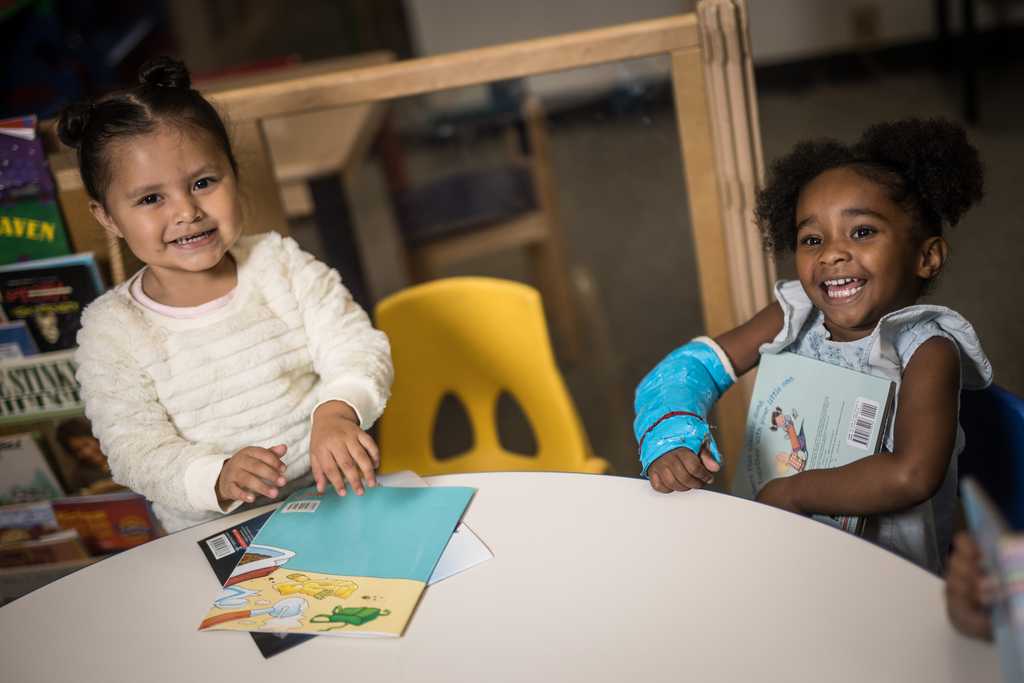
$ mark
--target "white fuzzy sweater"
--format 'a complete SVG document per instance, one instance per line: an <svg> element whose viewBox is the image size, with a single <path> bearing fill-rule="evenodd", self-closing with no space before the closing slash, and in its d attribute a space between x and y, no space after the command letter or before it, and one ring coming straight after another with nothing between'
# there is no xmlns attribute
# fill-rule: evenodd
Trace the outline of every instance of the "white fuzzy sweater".
<svg viewBox="0 0 1024 683"><path fill-rule="evenodd" d="M372 327L368 318L341 283L339 274L300 249L294 240L270 233L241 238L231 252L238 265L238 284L229 303L198 318L174 318L146 309L133 299L127 282L100 297L84 311L76 358L87 415L107 457L115 480L146 496L169 532L223 515L214 488L223 462L242 447L287 444L286 477L291 482L309 473L309 441L312 410L324 400L342 399L355 409L365 430L379 418L388 397L393 373L387 337Z"/></svg>

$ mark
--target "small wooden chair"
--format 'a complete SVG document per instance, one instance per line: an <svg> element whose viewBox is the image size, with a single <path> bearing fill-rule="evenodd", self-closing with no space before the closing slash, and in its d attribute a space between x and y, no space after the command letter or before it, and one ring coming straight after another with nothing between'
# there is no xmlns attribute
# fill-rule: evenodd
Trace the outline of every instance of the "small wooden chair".
<svg viewBox="0 0 1024 683"><path fill-rule="evenodd" d="M422 475L488 471L562 471L602 473L608 470L607 461L593 456L585 430L554 360L538 291L525 284L491 278L461 277L438 280L408 288L381 301L376 308L377 325L390 339L396 378L385 416L379 423L383 473L411 469ZM465 407L472 430L472 444L467 451L442 460L434 453L433 434L443 400L453 394ZM498 401L505 392L517 400L536 436L537 450L533 455L515 453L501 443L497 421Z"/></svg>
<svg viewBox="0 0 1024 683"><path fill-rule="evenodd" d="M530 255L536 283L541 291L550 322L557 329L564 355L569 360L576 358L580 350L579 328L573 299L565 239L557 205L557 195L549 155L549 141L544 111L537 97L524 97L512 123L522 123L523 144L508 162L500 166L452 174L411 187L399 162L385 163L399 228L404 242L410 278L415 283L441 276L444 268L459 262L513 248L526 248Z"/></svg>

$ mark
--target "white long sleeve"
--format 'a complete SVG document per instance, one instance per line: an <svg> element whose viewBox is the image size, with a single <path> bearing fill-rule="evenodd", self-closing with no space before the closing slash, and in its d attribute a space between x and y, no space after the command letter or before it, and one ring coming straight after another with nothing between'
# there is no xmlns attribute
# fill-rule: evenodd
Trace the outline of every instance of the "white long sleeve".
<svg viewBox="0 0 1024 683"><path fill-rule="evenodd" d="M392 374L387 338L372 328L365 313L354 304L335 272L301 251L293 240L271 233L241 239L231 252L238 264L238 285L230 304L198 319L171 318L143 308L132 300L127 283L106 294L85 310L76 361L87 412L117 481L146 496L169 531L221 515L214 489L221 462L243 447L287 444L286 475L291 482L308 473L309 416L320 401L340 398L354 407L366 428L378 418L388 397Z"/></svg>

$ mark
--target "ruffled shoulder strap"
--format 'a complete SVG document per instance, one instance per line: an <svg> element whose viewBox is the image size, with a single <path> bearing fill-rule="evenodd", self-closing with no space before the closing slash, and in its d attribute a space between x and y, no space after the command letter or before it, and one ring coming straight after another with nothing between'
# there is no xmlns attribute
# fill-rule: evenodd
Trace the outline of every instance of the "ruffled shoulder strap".
<svg viewBox="0 0 1024 683"><path fill-rule="evenodd" d="M781 280L775 283L774 293L783 311L784 319L781 330L773 340L760 346L759 351L763 354L771 354L780 353L797 340L799 333L815 310L812 303L798 280Z"/></svg>

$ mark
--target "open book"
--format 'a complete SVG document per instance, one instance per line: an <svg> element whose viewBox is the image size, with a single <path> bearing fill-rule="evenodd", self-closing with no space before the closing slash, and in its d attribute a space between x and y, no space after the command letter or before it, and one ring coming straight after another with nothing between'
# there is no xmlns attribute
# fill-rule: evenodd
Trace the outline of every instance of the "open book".
<svg viewBox="0 0 1024 683"><path fill-rule="evenodd" d="M998 583L998 598L992 609L992 625L999 653L1004 680L1008 683L1024 681L1024 534L1012 532L997 507L979 484L972 477L965 477L960 486L961 497L969 526L982 552L985 569Z"/></svg>
<svg viewBox="0 0 1024 683"><path fill-rule="evenodd" d="M467 487L371 488L362 496L339 496L330 488L321 496L312 487L295 492L275 511L251 541L199 628L208 629L366 636L401 636L426 584L475 490Z"/></svg>
<svg viewBox="0 0 1024 683"><path fill-rule="evenodd" d="M774 478L794 475L807 469L822 469L839 467L880 451L893 416L895 393L894 382L791 353L762 355L747 420L744 450L734 479L733 493L752 500L764 485ZM814 518L846 531L858 534L863 531L863 518L843 516L830 517L815 514Z"/></svg>

